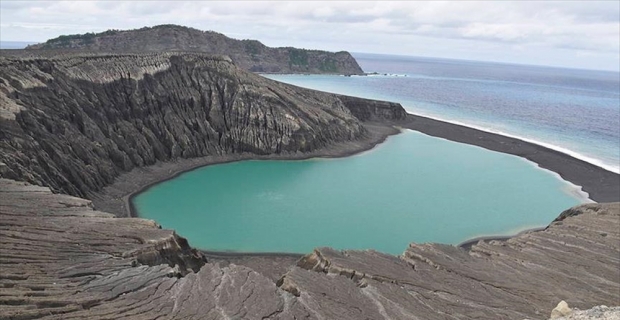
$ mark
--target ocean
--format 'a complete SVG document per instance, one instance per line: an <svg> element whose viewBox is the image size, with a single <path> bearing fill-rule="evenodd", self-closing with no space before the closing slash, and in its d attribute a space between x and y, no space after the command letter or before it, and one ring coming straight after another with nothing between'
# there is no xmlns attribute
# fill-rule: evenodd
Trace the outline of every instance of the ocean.
<svg viewBox="0 0 620 320"><path fill-rule="evenodd" d="M367 76L297 75L263 75L269 78L304 87L325 91L369 98L400 102L408 112L521 139L559 151L620 174L620 73L607 71L583 70L429 58L353 53L364 72L378 74Z"/></svg>

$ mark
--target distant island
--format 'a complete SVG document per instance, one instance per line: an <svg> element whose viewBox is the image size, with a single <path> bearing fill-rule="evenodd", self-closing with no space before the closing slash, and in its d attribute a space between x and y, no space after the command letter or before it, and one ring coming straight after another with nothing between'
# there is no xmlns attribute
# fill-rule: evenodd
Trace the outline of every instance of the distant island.
<svg viewBox="0 0 620 320"><path fill-rule="evenodd" d="M253 72L270 73L340 74L349 75L363 74L363 70L349 52L343 51L333 53L319 50L311 50L289 47L271 48L256 40L240 40L229 38L223 34L211 31L202 31L197 29L175 25L161 25L131 30L110 30L99 33L91 33L71 35L63 35L40 44L31 45L25 48L29 50L65 49L76 49L86 51L111 52L156 52L171 51L200 52L218 55L228 55L236 65L243 69Z"/></svg>

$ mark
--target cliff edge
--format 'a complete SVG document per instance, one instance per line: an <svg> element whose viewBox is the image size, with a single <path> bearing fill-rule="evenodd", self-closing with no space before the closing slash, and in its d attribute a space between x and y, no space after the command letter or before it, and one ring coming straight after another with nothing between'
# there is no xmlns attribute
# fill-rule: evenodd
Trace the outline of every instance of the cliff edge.
<svg viewBox="0 0 620 320"><path fill-rule="evenodd" d="M327 248L317 249L288 267L278 281L244 265L213 263L189 247L186 241L171 231L159 229L154 221L132 218L116 218L110 214L93 210L90 201L61 194L53 194L49 189L0 178L0 305L0 319L291 319L546 319L559 300L564 300L573 306L584 310L600 304L617 305L620 286L620 203L583 205L574 208L544 230L522 234L506 241L479 242L468 251L454 246L435 244L412 244L399 257L372 251L337 251Z"/></svg>

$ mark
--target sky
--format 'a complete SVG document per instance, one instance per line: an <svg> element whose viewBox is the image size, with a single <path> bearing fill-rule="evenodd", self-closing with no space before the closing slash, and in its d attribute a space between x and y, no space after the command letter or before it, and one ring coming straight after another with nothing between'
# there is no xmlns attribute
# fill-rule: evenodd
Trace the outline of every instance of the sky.
<svg viewBox="0 0 620 320"><path fill-rule="evenodd" d="M620 1L478 1L411 1L405 2L371 1L357 2L347 1L251 2L181 1L49 1L0 0L0 40L40 42L60 35L104 31L110 29L130 29L163 24L177 24L204 30L213 30L238 39L256 39L269 46L292 46L301 48L444 58L620 71Z"/></svg>

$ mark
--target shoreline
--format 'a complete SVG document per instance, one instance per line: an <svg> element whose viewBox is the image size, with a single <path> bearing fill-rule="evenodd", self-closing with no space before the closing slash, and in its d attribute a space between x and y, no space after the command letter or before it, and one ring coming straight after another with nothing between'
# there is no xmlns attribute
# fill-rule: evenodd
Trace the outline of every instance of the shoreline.
<svg viewBox="0 0 620 320"><path fill-rule="evenodd" d="M158 184L175 178L182 174L211 165L228 163L247 160L306 160L316 158L338 158L356 155L372 149L383 142L390 136L400 133L401 130L387 123L372 123L368 122L363 124L368 131L368 137L360 139L341 143L307 153L296 153L261 155L245 153L209 156L197 158L181 159L170 162L158 162L149 166L136 168L117 177L114 183L97 192L88 195L97 210L110 212L119 217L128 217L139 218L138 213L132 201L135 196Z"/></svg>
<svg viewBox="0 0 620 320"><path fill-rule="evenodd" d="M209 258L221 259L243 257L273 257L296 258L300 258L306 254L304 253L300 253L278 252L247 252L225 251L219 251L205 250L199 249L199 251Z"/></svg>
<svg viewBox="0 0 620 320"><path fill-rule="evenodd" d="M600 160L595 159L589 156L578 153L567 148L537 140L499 131L494 131L494 129L482 127L475 125L471 125L457 121L443 119L430 115L407 113L408 115L426 118L450 124L469 128L484 132L518 140L549 149L596 166L603 169L620 175L620 168L611 168Z"/></svg>
<svg viewBox="0 0 620 320"><path fill-rule="evenodd" d="M480 241L505 241L518 236L531 232L535 232L545 230L548 226L543 227L538 227L528 228L513 234L507 235L500 235L480 236L469 239L462 242L454 246L464 249L468 251L470 250L472 246L476 244Z"/></svg>
<svg viewBox="0 0 620 320"><path fill-rule="evenodd" d="M139 217L132 198L158 184L177 177L182 174L205 166L247 160L305 160L313 158L335 158L351 156L373 149L390 136L402 132L398 128L413 130L431 136L480 147L493 151L513 155L534 163L541 169L550 171L566 182L581 188L581 193L587 194L589 199L596 202L613 202L620 201L620 175L556 150L515 138L431 118L407 113L407 119L391 123L365 123L370 135L365 139L343 143L309 153L300 153L277 155L257 155L248 153L210 156L200 158L184 159L135 169L118 177L115 183L92 195L91 199L99 210L111 212L119 216ZM286 257L299 256L299 253L273 252L260 253L225 251L221 252L200 250L207 255L217 259L248 257ZM511 235L494 235L478 237L464 241L455 246L467 250L481 240L489 241L494 240L503 241L523 233L545 229L537 226Z"/></svg>
<svg viewBox="0 0 620 320"><path fill-rule="evenodd" d="M589 195L589 199L596 202L620 202L620 175L565 153L537 144L515 138L431 118L407 113L407 119L400 124L401 127L436 137L480 147L490 150L520 157L537 164L540 168L548 170L557 174L564 180L579 187Z"/></svg>
<svg viewBox="0 0 620 320"><path fill-rule="evenodd" d="M42 298L22 290L9 290L7 299L18 302L13 309L2 309L0 313L9 318L17 316L44 317L52 312L79 319L94 315L120 318L135 315L136 306L155 316L169 316L175 309L188 311L177 316L181 318L211 311L214 305L233 312L245 308L252 314L268 318L282 308L284 317L303 316L311 312L327 318L367 304L365 282L380 287L384 304L408 307L398 315L407 315L422 310L421 317L431 317L447 301L441 296L436 300L418 302L417 296L433 295L435 291L446 292L446 282L455 294L450 296L448 312L472 313L472 304L477 314L494 318L535 318L548 313L558 300L566 299L566 292L577 298L572 305L582 306L615 303L620 284L615 271L620 263L615 257L619 249L620 203L582 205L564 211L545 231L527 233L504 242L475 245L470 252L441 244L411 244L401 256L393 256L370 250L341 251L328 248L317 248L304 258L297 256L274 256L206 257L169 230L159 230L155 224L143 219L115 219L109 214L92 210L88 200L63 194L54 194L51 189L9 179L0 179L1 194L8 204L0 215L8 224L8 235L2 239L8 259L1 264L7 268L5 284L26 288L53 289L54 293L45 298L46 308L33 308ZM361 309L347 319L381 318L381 309ZM295 295L302 299L309 297L314 309L295 309ZM556 283L552 286L536 286L547 281L551 276ZM216 303L230 297L236 301L233 305ZM419 290L403 297L403 285L409 290ZM338 302L336 308L326 309L331 301ZM62 241L49 241L63 234ZM238 305L239 297L248 303ZM28 236L16 239L12 234Z"/></svg>
<svg viewBox="0 0 620 320"><path fill-rule="evenodd" d="M590 200L590 195L586 192L582 190L582 186L573 183L565 179L559 174L549 169L541 167L536 163L524 157L502 152L498 152L506 155L515 157L524 162L532 166L537 169L548 173L565 184L567 188L570 188L570 191L565 189L565 193L566 193L583 203L597 203L591 199ZM455 141L444 138L436 136L431 136L425 133L411 129L403 127L402 129L421 134L438 139L453 142ZM482 147L470 144L467 144L468 146L485 149L488 151L494 151Z"/></svg>

